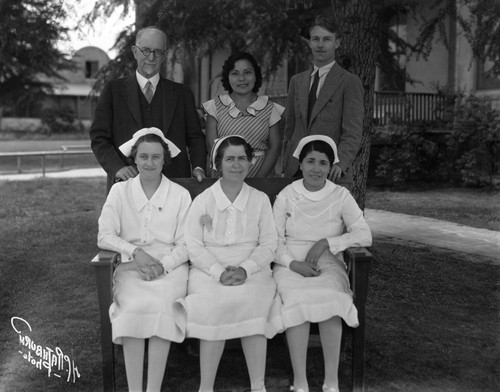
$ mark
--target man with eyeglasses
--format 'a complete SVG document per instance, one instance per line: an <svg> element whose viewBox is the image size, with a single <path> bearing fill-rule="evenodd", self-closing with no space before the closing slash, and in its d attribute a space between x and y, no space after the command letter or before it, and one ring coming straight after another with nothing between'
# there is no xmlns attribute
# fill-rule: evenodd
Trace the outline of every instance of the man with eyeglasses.
<svg viewBox="0 0 500 392"><path fill-rule="evenodd" d="M102 92L95 113L95 117L90 130L91 147L98 161L108 175L108 191L114 182L123 181L136 176L137 170L118 149L119 146L129 140L136 131L148 127L158 127L182 152L174 158L163 172L169 178L195 177L200 181L205 177L206 151L205 138L202 132L193 94L188 87L161 77L159 72L166 55L166 35L158 27L147 27L138 31L132 50L137 66L135 74L127 77L108 82Z"/></svg>

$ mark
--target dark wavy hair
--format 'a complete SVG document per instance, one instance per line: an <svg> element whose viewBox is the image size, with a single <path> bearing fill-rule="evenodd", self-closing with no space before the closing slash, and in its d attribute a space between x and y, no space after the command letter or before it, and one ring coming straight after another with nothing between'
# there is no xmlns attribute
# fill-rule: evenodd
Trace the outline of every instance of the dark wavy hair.
<svg viewBox="0 0 500 392"><path fill-rule="evenodd" d="M140 137L135 144L131 147L131 154L129 158L129 162L132 166L136 167L135 160L137 152L139 145L143 142L158 143L162 146L164 154L164 159L163 170L169 164L171 160L171 156L170 151L167 145L162 138L155 134L147 134Z"/></svg>
<svg viewBox="0 0 500 392"><path fill-rule="evenodd" d="M242 137L236 136L231 136L221 142L217 150L214 161L215 161L215 166L216 170L221 171L221 165L224 154L226 149L230 146L244 146L244 150L247 157L250 162L253 157L253 149L249 143L245 141Z"/></svg>
<svg viewBox="0 0 500 392"><path fill-rule="evenodd" d="M226 60L222 68L222 74L221 79L224 89L229 93L233 93L229 80L229 74L234 68L237 61L241 60L245 60L249 61L253 68L255 73L256 79L254 87L252 90L256 94L262 85L263 78L261 69L257 62L251 54L244 52L240 52L230 55Z"/></svg>
<svg viewBox="0 0 500 392"><path fill-rule="evenodd" d="M320 140L313 140L305 145L302 149L299 155L299 162L302 163L306 156L311 152L315 151L326 154L330 163L331 167L334 163L335 159L335 155L333 149L329 144L324 141Z"/></svg>

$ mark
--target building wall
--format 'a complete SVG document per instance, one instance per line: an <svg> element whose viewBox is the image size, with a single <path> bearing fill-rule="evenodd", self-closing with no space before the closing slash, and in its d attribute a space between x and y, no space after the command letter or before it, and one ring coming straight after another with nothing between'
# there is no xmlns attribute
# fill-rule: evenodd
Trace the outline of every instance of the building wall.
<svg viewBox="0 0 500 392"><path fill-rule="evenodd" d="M467 95L472 94L490 99L494 107L500 110L500 78L496 78L493 83L483 83L483 86L478 85L478 79L482 77L483 67L473 57L472 49L460 25L456 23L456 30L455 81L455 90L462 92ZM446 87L448 82L448 71L449 51L440 37L435 37L430 55L427 59L411 57L407 58L406 70L418 83L412 84L406 83L406 92L436 92L436 86ZM409 18L407 23L406 30L410 42L415 42L419 32L419 23ZM463 0L457 0L457 10L463 18L468 19L468 7L463 5ZM429 6L423 7L425 16L430 17L431 13L430 0L426 0Z"/></svg>
<svg viewBox="0 0 500 392"><path fill-rule="evenodd" d="M448 77L448 51L443 42L435 38L433 44L431 53L427 59L413 55L407 56L406 67L406 71L416 81L413 84L406 82L405 92L414 92L431 93L436 92L436 86L446 86ZM406 35L409 42L415 43L420 32L420 23L409 16L407 21L406 30ZM430 17L432 11L421 9L425 17Z"/></svg>

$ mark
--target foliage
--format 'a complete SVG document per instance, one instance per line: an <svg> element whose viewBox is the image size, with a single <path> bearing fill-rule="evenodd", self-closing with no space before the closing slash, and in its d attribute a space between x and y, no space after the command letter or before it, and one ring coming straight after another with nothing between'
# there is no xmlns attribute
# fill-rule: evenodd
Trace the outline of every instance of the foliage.
<svg viewBox="0 0 500 392"><path fill-rule="evenodd" d="M446 148L442 157L442 175L451 182L469 185L480 185L484 184L493 185L493 177L500 172L500 113L492 108L491 103L486 99L471 95L457 104L454 122L448 125L453 129L447 139Z"/></svg>
<svg viewBox="0 0 500 392"><path fill-rule="evenodd" d="M18 104L24 101L32 100L36 96L50 91L51 85L51 79L59 78L58 71L67 68L71 68L71 64L57 48L57 42L65 36L67 30L60 25L65 16L62 0L3 0L0 5L0 108L7 105Z"/></svg>
<svg viewBox="0 0 500 392"><path fill-rule="evenodd" d="M284 58L307 60L310 53L303 40L308 38L308 27L316 14L329 11L344 16L342 9L352 7L354 11L347 20L340 17L338 21L345 33L350 34L349 26L359 26L367 34L376 39L377 65L384 70L384 74L396 79L389 85L401 83L401 77L412 80L400 66L397 60L400 55L428 55L437 37L448 45L447 18L452 17L464 31L473 48L476 57L492 61L494 65L492 72L500 76L500 2L496 0L462 0L463 6L458 13L456 0L437 0L423 2L419 0L384 0L370 3L372 15L368 18L355 8L362 8L357 2L341 0L276 0L272 2L265 0L241 0L237 1L217 0L152 0L145 5L135 2L144 16L138 26L155 24L163 28L169 39L170 48L182 47L200 56L212 53L221 48L250 51L258 58L269 76L282 64ZM129 13L133 0L99 0L90 14L84 20L90 22L101 16L110 15L117 7L123 7L123 14ZM400 36L393 28L395 21L410 18L419 20L422 27L416 41L411 42ZM109 67L123 70L122 60L116 63L111 63ZM124 40L120 37L116 45L127 52L129 47L123 46ZM377 21L378 27L370 28L370 20ZM108 72L101 75L104 79L113 73ZM132 57L127 57L127 61L133 62ZM341 46L340 53L347 49ZM431 12L425 14L424 8Z"/></svg>
<svg viewBox="0 0 500 392"><path fill-rule="evenodd" d="M472 46L474 56L484 61L492 62L491 75L500 75L500 1L496 0L465 0L470 6L471 13L467 22L462 24L467 37Z"/></svg>
<svg viewBox="0 0 500 392"><path fill-rule="evenodd" d="M434 177L434 172L436 168L438 149L437 143L429 139L425 134L424 128L416 128L412 125L393 125L388 126L385 131L385 135L383 139L384 146L381 150L376 162L376 175L382 177L390 178L396 186L402 186L410 180L417 178L423 178L428 179Z"/></svg>
<svg viewBox="0 0 500 392"><path fill-rule="evenodd" d="M389 177L397 185L402 185L415 178L454 184L478 186L485 185L494 186L494 176L500 172L500 113L492 108L490 100L472 95L465 97L463 93L450 93L441 89L440 93L445 95L443 107L439 108L442 117L431 128L439 128L446 132L440 135L425 132L415 124L401 125L393 124L383 131L382 142L386 145L382 149L376 163L376 176Z"/></svg>
<svg viewBox="0 0 500 392"><path fill-rule="evenodd" d="M79 133L83 132L84 128L81 122L76 120L76 116L73 110L65 107L60 108L48 108L44 110L44 115L42 119L42 123L46 133L51 134L58 134Z"/></svg>

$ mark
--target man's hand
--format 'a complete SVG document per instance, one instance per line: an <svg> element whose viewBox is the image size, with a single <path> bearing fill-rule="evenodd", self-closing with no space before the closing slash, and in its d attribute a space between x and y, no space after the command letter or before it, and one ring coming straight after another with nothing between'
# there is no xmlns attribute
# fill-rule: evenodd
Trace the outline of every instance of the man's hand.
<svg viewBox="0 0 500 392"><path fill-rule="evenodd" d="M328 249L329 249L329 244L327 240L326 239L322 239L318 241L309 249L309 250L306 256L305 261L307 263L312 264L310 265L316 266L319 259L324 252Z"/></svg>
<svg viewBox="0 0 500 392"><path fill-rule="evenodd" d="M247 275L245 269L241 267L227 266L225 271L221 274L220 281L224 286L235 286L243 284L247 280Z"/></svg>
<svg viewBox="0 0 500 392"><path fill-rule="evenodd" d="M293 260L290 264L289 269L305 277L312 277L319 276L321 272L318 267L309 263L297 261L298 260Z"/></svg>
<svg viewBox="0 0 500 392"><path fill-rule="evenodd" d="M137 176L138 172L136 168L133 166L126 166L118 170L118 171L115 175L115 179L117 179L123 181L127 180L136 176Z"/></svg>
<svg viewBox="0 0 500 392"><path fill-rule="evenodd" d="M144 280L150 281L159 277L165 272L163 266L159 260L153 257L143 250L139 249L134 256L134 262L136 263L138 272Z"/></svg>
<svg viewBox="0 0 500 392"><path fill-rule="evenodd" d="M342 174L342 170L341 167L336 164L333 164L329 174L328 179L335 183L336 182L339 180Z"/></svg>
<svg viewBox="0 0 500 392"><path fill-rule="evenodd" d="M200 182L205 178L206 178L204 170L198 167L194 169L192 175L196 178L198 182Z"/></svg>

